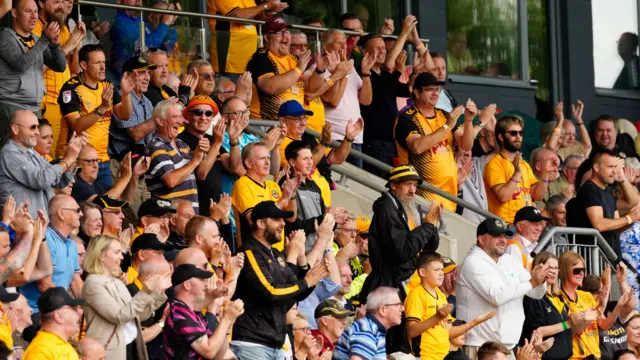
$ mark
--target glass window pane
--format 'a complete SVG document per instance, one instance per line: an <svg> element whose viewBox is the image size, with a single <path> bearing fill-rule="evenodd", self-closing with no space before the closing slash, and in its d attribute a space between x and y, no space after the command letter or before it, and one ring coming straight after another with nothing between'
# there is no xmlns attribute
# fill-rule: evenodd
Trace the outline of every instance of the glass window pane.
<svg viewBox="0 0 640 360"><path fill-rule="evenodd" d="M333 28L338 26L339 19L342 12L341 7L342 0L327 0L323 1L311 0L296 0L287 2L292 5L292 11L287 11L286 20L293 24L299 24L310 21L321 21L325 27Z"/></svg>
<svg viewBox="0 0 640 360"><path fill-rule="evenodd" d="M379 33L386 17L394 20L395 34L397 34L401 31L402 24L399 17L399 10L402 0L347 0L348 12L356 14L360 18L364 32L375 32Z"/></svg>
<svg viewBox="0 0 640 360"><path fill-rule="evenodd" d="M538 81L537 97L542 100L549 101L549 44L547 38L547 0L527 0L528 22L529 61L530 71L530 78Z"/></svg>
<svg viewBox="0 0 640 360"><path fill-rule="evenodd" d="M638 64L638 23L637 0L617 0L615 6L611 6L611 2L606 0L592 0L594 65L595 86L601 88L609 88L629 90L639 90Z"/></svg>
<svg viewBox="0 0 640 360"><path fill-rule="evenodd" d="M510 79L520 79L519 27L518 22L518 0L447 0L447 65L449 73L477 75Z"/></svg>

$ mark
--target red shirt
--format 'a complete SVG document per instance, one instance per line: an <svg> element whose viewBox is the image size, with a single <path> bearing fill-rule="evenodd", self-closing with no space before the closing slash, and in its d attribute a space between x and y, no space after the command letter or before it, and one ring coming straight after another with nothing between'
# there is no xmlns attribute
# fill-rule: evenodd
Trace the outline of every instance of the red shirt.
<svg viewBox="0 0 640 360"><path fill-rule="evenodd" d="M321 338L323 342L322 348L320 352L320 354L322 354L328 351L332 353L335 347L335 344L330 341L323 333L318 330L311 330L311 332L312 336L318 340L320 340L317 338Z"/></svg>

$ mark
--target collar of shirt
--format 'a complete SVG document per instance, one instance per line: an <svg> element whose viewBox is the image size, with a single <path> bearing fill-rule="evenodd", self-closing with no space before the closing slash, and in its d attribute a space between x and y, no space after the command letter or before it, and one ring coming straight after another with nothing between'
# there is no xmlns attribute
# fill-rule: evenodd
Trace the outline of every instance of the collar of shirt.
<svg viewBox="0 0 640 360"><path fill-rule="evenodd" d="M517 235L521 240L521 242L524 248L528 250L530 252L534 249L538 242L532 242L522 235L521 234L517 234Z"/></svg>
<svg viewBox="0 0 640 360"><path fill-rule="evenodd" d="M382 323L373 315L371 314L367 314L366 317L368 319L378 327L378 332L382 334L386 334L386 329Z"/></svg>
<svg viewBox="0 0 640 360"><path fill-rule="evenodd" d="M47 227L50 228L55 234L58 237L62 240L67 240L67 241L71 240L71 238L70 236L66 237L62 234L59 231L59 230L54 227L50 225Z"/></svg>

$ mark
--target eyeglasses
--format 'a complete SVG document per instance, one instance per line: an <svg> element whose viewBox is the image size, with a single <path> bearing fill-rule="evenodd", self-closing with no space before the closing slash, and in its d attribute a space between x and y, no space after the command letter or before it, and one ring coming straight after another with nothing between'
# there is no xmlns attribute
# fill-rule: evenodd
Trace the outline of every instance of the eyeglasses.
<svg viewBox="0 0 640 360"><path fill-rule="evenodd" d="M21 127L27 128L32 131L36 131L34 130L38 129L38 124L36 124L29 126L24 125L20 124L14 124Z"/></svg>
<svg viewBox="0 0 640 360"><path fill-rule="evenodd" d="M233 112L228 112L224 113L225 115L230 116L235 116L239 117L240 116L248 115L250 114L250 110L249 109L245 109L245 110Z"/></svg>
<svg viewBox="0 0 640 360"><path fill-rule="evenodd" d="M76 212L78 214L82 213L80 208L62 208L62 210Z"/></svg>
<svg viewBox="0 0 640 360"><path fill-rule="evenodd" d="M307 44L290 44L291 49L292 48L297 48L306 49L310 46Z"/></svg>
<svg viewBox="0 0 640 360"><path fill-rule="evenodd" d="M78 160L83 161L89 164L90 165L96 165L101 161L98 159L83 159L79 158Z"/></svg>
<svg viewBox="0 0 640 360"><path fill-rule="evenodd" d="M275 32L269 32L266 34L271 34L277 36L277 37L281 37L285 35L290 35L290 33L289 29L285 29Z"/></svg>
<svg viewBox="0 0 640 360"><path fill-rule="evenodd" d="M518 135L523 138L524 132L523 130L510 130L505 132L507 133L505 134L511 135L509 136L516 137Z"/></svg>
<svg viewBox="0 0 640 360"><path fill-rule="evenodd" d="M308 327L302 327L298 328L294 328L294 331L299 330L297 331L301 331L305 333L310 332L310 328Z"/></svg>
<svg viewBox="0 0 640 360"><path fill-rule="evenodd" d="M403 306L403 303L399 302L400 303L394 303L382 305L382 306L393 307L399 306Z"/></svg>
<svg viewBox="0 0 640 360"><path fill-rule="evenodd" d="M573 274L576 275L583 274L587 271L586 270L585 268L574 268L572 271Z"/></svg>
<svg viewBox="0 0 640 360"><path fill-rule="evenodd" d="M204 73L199 75L201 76L206 80L213 80L215 75L214 73Z"/></svg>
<svg viewBox="0 0 640 360"><path fill-rule="evenodd" d="M213 115L213 111L209 110L195 109L194 110L190 110L190 112L197 116L202 116L203 114L207 117L212 117Z"/></svg>

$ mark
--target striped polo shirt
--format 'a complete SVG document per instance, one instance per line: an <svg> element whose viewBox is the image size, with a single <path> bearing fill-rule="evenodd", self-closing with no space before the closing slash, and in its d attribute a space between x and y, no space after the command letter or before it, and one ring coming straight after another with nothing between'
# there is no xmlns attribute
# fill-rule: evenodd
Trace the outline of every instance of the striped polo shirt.
<svg viewBox="0 0 640 360"><path fill-rule="evenodd" d="M145 175L146 184L152 196L169 201L180 199L191 201L197 215L199 212L199 207L197 191L197 187L195 175L192 172L184 181L173 188L167 188L160 178L171 171L177 170L187 165L191 159L192 155L190 149L186 143L179 139L175 139L174 143L154 131L150 142L147 149L150 159L150 166L149 170Z"/></svg>
<svg viewBox="0 0 640 360"><path fill-rule="evenodd" d="M337 343L333 353L333 360L348 360L353 356L358 356L363 359L378 360L386 360L386 328L371 314L355 322L347 329L342 334Z"/></svg>

